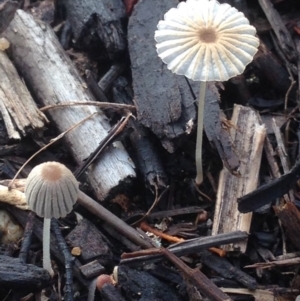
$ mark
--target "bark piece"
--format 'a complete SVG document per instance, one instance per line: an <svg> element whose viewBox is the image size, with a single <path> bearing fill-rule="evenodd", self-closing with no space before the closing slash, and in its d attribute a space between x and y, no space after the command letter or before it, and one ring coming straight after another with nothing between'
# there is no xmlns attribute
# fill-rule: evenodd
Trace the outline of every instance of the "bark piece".
<svg viewBox="0 0 300 301"><path fill-rule="evenodd" d="M83 275L88 279L93 278L105 272L105 268L97 261L99 260L95 260L79 267L80 270Z"/></svg>
<svg viewBox="0 0 300 301"><path fill-rule="evenodd" d="M73 30L73 33L76 40L81 38L85 39L90 33L95 31L101 40L103 42L108 54L111 58L115 58L121 52L125 50L125 36L118 16L122 15L121 8L125 13L125 7L121 0L116 0L112 1L106 0L87 0L83 1L79 0L61 0L65 7L67 14L67 18ZM88 30L89 26L91 26L93 30ZM117 14L113 11L117 10Z"/></svg>
<svg viewBox="0 0 300 301"><path fill-rule="evenodd" d="M240 176L234 176L227 170L223 169L220 174L216 206L212 231L212 235L231 232L238 230L249 232L251 223L252 213L242 214L238 211L238 206L237 199L242 196L254 190L257 186L263 146L266 134L266 129L264 125L260 125L259 119L254 110L239 105L235 105L231 122L233 125L231 129L232 140L236 150L240 157L240 163L239 172ZM234 248L239 248L241 252L245 252L247 244L246 241L235 245L226 246L225 249L230 250Z"/></svg>
<svg viewBox="0 0 300 301"><path fill-rule="evenodd" d="M184 77L172 74L158 56L155 47L154 32L156 28L158 21L162 19L165 12L172 7L175 7L179 3L175 0L169 0L163 1L157 0L149 1L141 0L136 5L129 21L128 32L128 40L132 71L134 95L134 99L137 109L138 118L142 124L149 128L161 139L164 146L168 151L173 152L173 146L171 140L181 135L185 132L187 122L191 119L195 119L196 113L195 114L194 100Z"/></svg>
<svg viewBox="0 0 300 301"><path fill-rule="evenodd" d="M136 155L137 164L144 178L146 183L150 184L150 186L165 187L168 180L163 166L161 161L160 154L159 150L157 150L157 146L153 143L153 136L151 132L138 122L131 120L130 124L132 128L132 131L129 136ZM132 90L126 78L120 77L114 81L112 90L113 94L114 100L117 103L127 104L132 105Z"/></svg>
<svg viewBox="0 0 300 301"><path fill-rule="evenodd" d="M283 66L277 58L267 47L263 42L261 42L257 53L255 56L253 63L260 71L260 76L277 92L281 94L286 94L286 93L290 86L291 82L289 78L289 74L285 67ZM278 106L278 101L273 101L272 105L274 104ZM271 100L268 102L272 102Z"/></svg>
<svg viewBox="0 0 300 301"><path fill-rule="evenodd" d="M35 22L33 17L19 9L10 25L4 33L11 43L11 53L15 64L33 93L40 102L45 105L49 105L60 104L72 101L76 101L85 102L94 100L72 63L65 54L51 28L44 24ZM104 114L94 107L86 106L84 107L74 107L55 109L50 112L51 117L57 126L60 132L64 132L75 124L94 113L98 111L98 114L91 118L71 132L65 137L65 141L78 164L79 165L95 150L99 142L104 139L110 128L108 121ZM120 143L114 143L114 146L109 149L102 157L100 161L93 164L88 173L88 178L99 200L106 197L112 188L115 188L123 180L131 176L135 176L132 162L129 160L129 156Z"/></svg>
<svg viewBox="0 0 300 301"><path fill-rule="evenodd" d="M25 136L29 133L43 129L44 125L48 121L45 115L39 111L27 88L19 76L15 68L7 56L5 52L0 51L0 108L6 127L8 134L11 139L20 139L21 135Z"/></svg>
<svg viewBox="0 0 300 301"><path fill-rule="evenodd" d="M133 130L129 136L133 147L137 156L137 164L140 168L140 172L143 174L145 182L151 186L161 188L166 187L168 180L158 152L155 148L150 136L148 128L147 130L141 125L138 122L132 121L131 126L132 124Z"/></svg>
<svg viewBox="0 0 300 301"><path fill-rule="evenodd" d="M107 244L103 241L103 237L97 228L91 223L85 219L84 219L67 235L66 240L69 246L74 247L80 247L81 251L81 256L82 260L86 263L92 260L97 259L99 263L105 266L110 266L112 263L112 254Z"/></svg>
<svg viewBox="0 0 300 301"><path fill-rule="evenodd" d="M286 230L288 235L288 237L297 248L299 251L300 249L300 242L299 238L300 228L300 214L298 208L291 202L290 202L285 203L285 204L273 207L276 215L277 215L282 223L282 224Z"/></svg>
<svg viewBox="0 0 300 301"><path fill-rule="evenodd" d="M228 130L223 127L222 122L222 118L224 122L226 121L225 114L221 110L219 104L219 93L214 83L208 83L208 87L206 93L205 103L204 110L204 126L205 132L208 138L216 147L225 167L232 173L236 172L240 164L239 159L234 149L230 135Z"/></svg>
<svg viewBox="0 0 300 301"><path fill-rule="evenodd" d="M21 263L18 258L12 258L4 255L0 255L0 288L13 289L20 290L20 289L37 291L51 284L51 278L49 273L45 270L34 265Z"/></svg>

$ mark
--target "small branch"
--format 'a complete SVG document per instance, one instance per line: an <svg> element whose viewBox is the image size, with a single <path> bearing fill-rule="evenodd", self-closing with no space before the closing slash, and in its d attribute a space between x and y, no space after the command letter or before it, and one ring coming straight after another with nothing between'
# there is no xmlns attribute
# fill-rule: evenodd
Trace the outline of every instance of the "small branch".
<svg viewBox="0 0 300 301"><path fill-rule="evenodd" d="M232 299L221 290L209 279L198 269L192 269L189 267L175 255L168 250L163 248L161 251L164 256L169 260L181 271L185 278L198 288L200 292L207 296L211 301L228 301Z"/></svg>
<svg viewBox="0 0 300 301"><path fill-rule="evenodd" d="M152 245L143 239L141 237L139 233L133 228L128 225L123 221L116 216L101 205L85 194L80 191L79 194L78 203L97 216L109 224L130 240L141 247L145 249L152 248Z"/></svg>
<svg viewBox="0 0 300 301"><path fill-rule="evenodd" d="M44 112L45 111L53 109L68 107L75 106L94 106L99 107L102 109L109 109L124 110L128 110L132 112L135 112L136 109L134 105L119 104L106 102L86 101L88 102L72 102L54 105L50 105L40 108L40 111Z"/></svg>
<svg viewBox="0 0 300 301"><path fill-rule="evenodd" d="M73 301L73 288L72 290L73 282L73 273L72 269L73 265L73 258L65 241L63 237L60 229L57 220L53 219L51 221L51 227L55 235L58 245L60 251L63 255L65 263L65 279L64 298L65 301Z"/></svg>

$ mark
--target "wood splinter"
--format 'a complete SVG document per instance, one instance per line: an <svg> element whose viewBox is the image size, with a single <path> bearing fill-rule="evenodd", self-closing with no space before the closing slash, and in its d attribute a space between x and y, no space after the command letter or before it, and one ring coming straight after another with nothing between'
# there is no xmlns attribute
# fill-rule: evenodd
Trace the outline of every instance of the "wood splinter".
<svg viewBox="0 0 300 301"><path fill-rule="evenodd" d="M252 213L243 214L238 211L238 198L254 190L257 186L262 153L264 142L266 135L266 130L265 126L260 124L259 119L254 110L239 105L235 105L231 122L233 126L230 131L235 149L240 157L240 166L238 171L241 176L236 176L232 174L225 168L221 171L219 181L216 206L212 231L212 235L231 232L239 230L249 232L252 217ZM246 251L247 242L241 242L235 245L227 245L224 250L232 250L238 248L242 252Z"/></svg>

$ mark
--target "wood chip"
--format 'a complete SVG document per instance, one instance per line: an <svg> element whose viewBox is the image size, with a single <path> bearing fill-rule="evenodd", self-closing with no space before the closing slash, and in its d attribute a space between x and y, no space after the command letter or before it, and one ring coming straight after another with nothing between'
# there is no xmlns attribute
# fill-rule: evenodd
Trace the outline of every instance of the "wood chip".
<svg viewBox="0 0 300 301"><path fill-rule="evenodd" d="M237 105L235 105L231 122L233 125L230 131L235 149L240 157L240 166L238 171L241 176L233 176L227 169L223 169L220 174L215 213L213 224L212 235L231 232L239 230L249 232L252 217L252 213L242 214L238 211L238 207L237 199L242 196L252 191L257 187L262 153L266 132L265 126L261 125L255 111L250 108ZM225 249L229 251L238 248L241 252L245 252L247 244L245 241L234 245L225 246Z"/></svg>

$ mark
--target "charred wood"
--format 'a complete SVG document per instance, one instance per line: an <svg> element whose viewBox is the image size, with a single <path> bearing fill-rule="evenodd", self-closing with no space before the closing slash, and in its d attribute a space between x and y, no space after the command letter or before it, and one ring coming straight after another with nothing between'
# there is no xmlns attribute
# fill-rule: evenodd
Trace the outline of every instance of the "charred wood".
<svg viewBox="0 0 300 301"><path fill-rule="evenodd" d="M225 258L220 257L215 255L208 251L204 251L202 252L201 253L201 262L202 262L207 266L216 272L221 276L227 279L232 279L241 284L245 287L251 290L255 290L258 286L258 285L255 279L236 267L229 263L229 261Z"/></svg>
<svg viewBox="0 0 300 301"><path fill-rule="evenodd" d="M112 59L117 58L125 49L126 42L125 41L125 37L119 16L114 11L120 12L124 6L121 0L116 0L112 1L104 0L97 1L93 0L82 1L78 0L59 0L65 6L67 14L67 19L73 29L73 33L76 41L82 41L88 45L89 41L88 36L91 40L91 34L92 32L96 33L104 45L108 55Z"/></svg>
<svg viewBox="0 0 300 301"><path fill-rule="evenodd" d="M66 241L71 248L78 247L81 249L81 253L80 257L84 263L90 262L91 261L97 259L100 264L106 266L112 266L112 253L107 245L103 239L103 235L99 231L92 223L85 219L84 219L66 236Z"/></svg>
<svg viewBox="0 0 300 301"><path fill-rule="evenodd" d="M125 266L119 266L117 271L118 275L118 285L122 290L127 298L132 301L152 300L161 301L179 301L179 299L172 288L165 283L163 283L145 271L142 271L131 269Z"/></svg>
<svg viewBox="0 0 300 301"><path fill-rule="evenodd" d="M156 0L154 1L141 1L137 3L129 21L128 32L128 40L132 71L134 95L134 100L137 110L138 120L145 126L150 128L161 140L164 147L170 152L174 152L174 146L172 140L179 137L185 133L186 123L190 120L196 117L194 104L194 100L184 77L172 74L162 63L157 54L153 37L158 22L163 17L163 13L172 7L176 6L178 2L174 0L162 1ZM141 26L141 24L147 24L147 26ZM151 15L148 14L151 10Z"/></svg>
<svg viewBox="0 0 300 301"><path fill-rule="evenodd" d="M254 191L238 199L238 208L240 212L244 213L254 211L265 205L270 203L274 201L278 198L289 192L290 189L296 184L300 177L300 161L291 169L291 171L274 180L269 183L263 185L258 188Z"/></svg>
<svg viewBox="0 0 300 301"><path fill-rule="evenodd" d="M19 290L21 289L31 291L37 291L51 284L51 277L49 273L45 270L34 265L30 264L21 263L19 259L6 256L0 254L0 286L3 288Z"/></svg>

